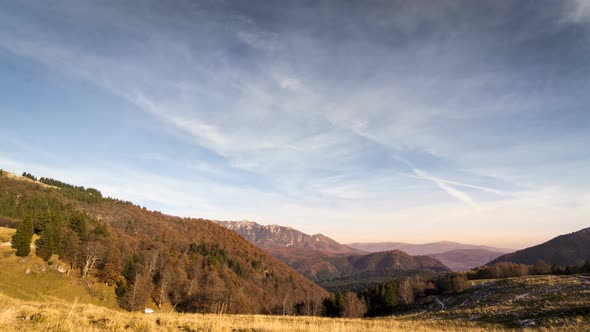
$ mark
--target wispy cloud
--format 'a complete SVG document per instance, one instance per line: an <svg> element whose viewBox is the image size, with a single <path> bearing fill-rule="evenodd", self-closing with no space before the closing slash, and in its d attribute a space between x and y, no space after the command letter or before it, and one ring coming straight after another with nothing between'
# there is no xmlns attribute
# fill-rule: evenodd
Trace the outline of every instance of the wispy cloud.
<svg viewBox="0 0 590 332"><path fill-rule="evenodd" d="M439 188L443 190L453 197L473 207L477 207L477 205L470 196L463 192L450 185L451 182L437 178L421 170L417 169L411 170L420 178L431 181L436 184ZM469 187L474 187L473 185Z"/></svg>
<svg viewBox="0 0 590 332"><path fill-rule="evenodd" d="M187 117L181 113L182 114L175 114L173 110L163 108L155 104L149 99L141 93L135 93L137 94L129 95L125 94L125 97L131 102L140 108L154 115L165 122L174 126L188 133L196 138L199 143L205 146L212 147L217 151L221 151L225 150L228 143L226 137L222 134L218 128L203 122L194 117Z"/></svg>
<svg viewBox="0 0 590 332"><path fill-rule="evenodd" d="M566 20L578 23L590 23L590 2L586 0L569 0L565 2L569 5L565 7L564 15Z"/></svg>

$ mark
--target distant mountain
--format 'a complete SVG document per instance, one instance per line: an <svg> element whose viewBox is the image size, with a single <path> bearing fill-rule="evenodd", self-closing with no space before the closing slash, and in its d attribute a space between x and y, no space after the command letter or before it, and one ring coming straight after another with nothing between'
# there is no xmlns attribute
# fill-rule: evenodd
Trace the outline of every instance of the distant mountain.
<svg viewBox="0 0 590 332"><path fill-rule="evenodd" d="M534 264L541 260L548 264L569 265L574 265L586 260L590 260L590 228L586 228L576 232L559 236L552 239L544 243L508 254L499 257L489 264L500 262L511 262L525 264Z"/></svg>
<svg viewBox="0 0 590 332"><path fill-rule="evenodd" d="M458 249L449 251L441 253L426 255L440 261L454 271L467 271L473 268L484 265L504 254L502 253L493 251L478 249Z"/></svg>
<svg viewBox="0 0 590 332"><path fill-rule="evenodd" d="M263 249L284 248L290 248L316 250L326 254L354 254L365 253L364 251L348 247L339 243L332 239L321 234L309 235L290 227L275 225L263 225L249 221L241 221L239 222L231 221L218 222L223 226L231 230L236 232L252 243Z"/></svg>
<svg viewBox="0 0 590 332"><path fill-rule="evenodd" d="M412 271L427 271L444 272L451 270L436 259L426 256L411 256L403 252L398 250L361 255L339 256L331 256L318 251L304 249L282 248L266 249L274 257L290 266L311 280L318 282L334 279L363 275L378 275L384 277L390 277L397 276L401 274L407 274Z"/></svg>
<svg viewBox="0 0 590 332"><path fill-rule="evenodd" d="M356 243L346 244L350 247L368 252L379 252L391 250L400 250L412 255L425 255L436 254L454 250L472 249L492 251L502 253L507 253L513 251L513 250L488 246L480 245L465 244L447 241L436 242L423 244L414 244L398 242L361 243Z"/></svg>
<svg viewBox="0 0 590 332"><path fill-rule="evenodd" d="M360 291L375 284L387 281L393 278L418 275L427 276L432 276L441 272L450 272L451 270L439 261L431 257L425 256L411 256L404 252L397 250L344 257L336 257L330 260L332 267L338 271L338 275L317 281L317 283L328 290L333 292L350 291Z"/></svg>
<svg viewBox="0 0 590 332"><path fill-rule="evenodd" d="M404 270L430 270L438 272L446 272L450 269L437 260L427 256L412 256L400 250L394 250L392 251L380 252L363 255L344 257L334 259L341 265L341 270L344 274L351 275L378 270L382 271L387 270L397 271Z"/></svg>

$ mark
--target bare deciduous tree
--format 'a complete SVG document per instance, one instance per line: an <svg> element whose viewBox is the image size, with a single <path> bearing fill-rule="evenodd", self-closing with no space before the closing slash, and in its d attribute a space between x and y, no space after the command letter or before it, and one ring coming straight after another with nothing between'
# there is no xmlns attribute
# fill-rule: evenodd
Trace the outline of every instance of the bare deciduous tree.
<svg viewBox="0 0 590 332"><path fill-rule="evenodd" d="M89 241L84 248L82 270L82 278L85 278L88 274L95 266L100 259L103 251L103 246L99 242L95 241Z"/></svg>
<svg viewBox="0 0 590 332"><path fill-rule="evenodd" d="M401 280L398 286L398 294L401 301L405 304L409 304L413 303L414 299L414 293L411 281L408 278Z"/></svg>

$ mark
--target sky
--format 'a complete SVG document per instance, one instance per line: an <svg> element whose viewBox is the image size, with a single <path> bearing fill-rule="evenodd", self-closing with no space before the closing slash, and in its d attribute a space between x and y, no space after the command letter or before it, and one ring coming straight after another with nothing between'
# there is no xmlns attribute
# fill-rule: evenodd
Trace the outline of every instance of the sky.
<svg viewBox="0 0 590 332"><path fill-rule="evenodd" d="M224 220L250 220L265 224L287 225L311 234L322 233L343 243L393 241L420 243L443 240L521 248L590 226L590 0L418 1L23 1L0 1L0 168L17 173L27 172L101 190L105 194L170 214Z"/></svg>

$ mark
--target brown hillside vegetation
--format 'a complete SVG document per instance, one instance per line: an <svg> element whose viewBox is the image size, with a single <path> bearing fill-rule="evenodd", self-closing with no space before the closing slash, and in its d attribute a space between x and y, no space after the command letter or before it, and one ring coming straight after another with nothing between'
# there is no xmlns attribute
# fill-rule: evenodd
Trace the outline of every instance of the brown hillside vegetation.
<svg viewBox="0 0 590 332"><path fill-rule="evenodd" d="M489 263L494 264L500 262L511 262L523 264L535 264L542 261L548 264L567 265L575 265L590 260L590 228L586 228L579 231L558 236L544 243L521 250L501 256Z"/></svg>
<svg viewBox="0 0 590 332"><path fill-rule="evenodd" d="M45 181L62 189L54 189L31 182L0 176L0 213L7 220L33 219L39 239L36 243L38 254L50 263L57 257L69 264L75 273L82 277L94 279L116 286L117 300L122 307L133 310L142 309L146 304L172 306L178 311L199 312L260 313L295 313L318 314L320 300L328 293L233 232L208 220L173 217L144 209L127 202L103 197L97 190L69 186L50 179Z"/></svg>

